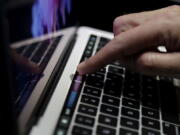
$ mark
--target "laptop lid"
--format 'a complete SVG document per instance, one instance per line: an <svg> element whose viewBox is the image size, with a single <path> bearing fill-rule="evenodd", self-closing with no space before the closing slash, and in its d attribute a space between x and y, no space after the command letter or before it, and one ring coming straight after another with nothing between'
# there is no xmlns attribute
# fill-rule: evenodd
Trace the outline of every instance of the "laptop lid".
<svg viewBox="0 0 180 135"><path fill-rule="evenodd" d="M45 34L52 33L56 31L60 31L59 34L60 36L61 34L61 29L71 26L75 24L75 20L74 15L72 9L72 5L71 0L53 1L45 0L47 1L37 0L29 0L25 1L21 0L10 0L8 1L1 1L6 4L1 5L5 9L2 17L2 23L5 21L6 28L4 25L2 27L4 31L1 31L3 35L3 39L3 43L2 44L4 48L1 49L3 56L1 57L5 61L1 61L4 66L2 72L4 73L2 77L6 83L2 83L6 86L8 90L6 94L8 98L7 97L7 101L8 105L5 105L6 107L11 105L13 107L7 108L9 113L8 116L15 116L13 117L8 117L9 124L12 124L13 118L18 120L20 116L22 111L25 107L30 96L33 91L33 88L28 88L30 92L27 96L22 96L20 91L18 91L21 86L24 82L27 76L19 82L16 81L17 76L17 72L21 71L18 65L12 59L12 54L9 54L12 43L16 42L23 41L30 38L35 38L37 39ZM9 58L11 62L11 66L8 64L7 66L7 61ZM63 50L64 52L65 46L62 51L60 48L61 53L64 55ZM16 122L14 125L19 126L19 125ZM75 30L69 30L70 32ZM11 83L9 79L12 79ZM67 32L62 32L63 33L69 33ZM50 38L54 36L51 35ZM66 41L64 44L68 42ZM8 87L11 86L11 88ZM70 33L69 35L70 38ZM27 130L29 129L24 129Z"/></svg>

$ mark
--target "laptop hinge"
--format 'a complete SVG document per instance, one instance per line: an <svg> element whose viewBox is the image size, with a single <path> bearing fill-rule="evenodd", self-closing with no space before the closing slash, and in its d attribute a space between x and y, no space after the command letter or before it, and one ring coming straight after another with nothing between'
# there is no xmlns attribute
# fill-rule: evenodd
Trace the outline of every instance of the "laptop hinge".
<svg viewBox="0 0 180 135"><path fill-rule="evenodd" d="M69 57L73 49L74 45L75 44L77 35L75 33L70 40L68 44L63 53L61 58L58 61L48 81L45 87L45 92L39 102L36 108L31 117L31 119L29 123L28 122L29 131L31 127L36 124L38 120L44 113L51 97L61 76L63 72Z"/></svg>

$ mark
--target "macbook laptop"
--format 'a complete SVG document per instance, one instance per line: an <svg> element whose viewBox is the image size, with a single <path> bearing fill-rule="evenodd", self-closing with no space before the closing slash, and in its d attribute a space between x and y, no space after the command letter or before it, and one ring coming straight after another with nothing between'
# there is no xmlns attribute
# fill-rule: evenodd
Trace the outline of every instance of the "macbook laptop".
<svg viewBox="0 0 180 135"><path fill-rule="evenodd" d="M179 98L178 79L159 77L161 76L152 77L133 72L125 68L117 61L113 62L95 73L82 76L76 72L77 65L81 62L87 59L93 55L108 43L113 37L113 33L88 27L80 27L74 26L65 28L68 24L67 16L74 10L70 10L72 1L63 1L64 5L57 8L59 24L55 23L55 25L58 30L54 32L54 23L47 25L43 20L43 27L40 27L38 18L32 16L42 12L34 12L34 8L39 9L37 3L42 4L41 1L31 2L32 18L38 20L29 22L31 29L30 33L31 37L22 40L9 43L8 50L13 49L20 55L41 66L42 72L37 74L28 72L21 69L19 65L11 63L11 67L7 68L9 74L10 72L14 83L9 83L10 86L14 86L12 89L13 115L15 118L18 135L108 135L180 135L179 102ZM12 25L12 20L7 17L2 19L9 20L9 26L11 38L9 39L14 39L19 34L21 38L25 38L26 33L19 33L21 30L15 31L16 35L13 32L13 26L17 30L18 26ZM21 17L20 26L25 26L27 32L29 28L22 22L28 22ZM15 8L19 7L18 2L22 7L25 4L15 0ZM33 27L34 22L39 27ZM20 14L26 15L25 13L17 12ZM7 56L3 59L7 61ZM8 7L14 7L13 4ZM7 45L3 44L6 49ZM35 31L40 29L43 31ZM48 21L51 21L51 16ZM7 30L4 34L7 35ZM47 13L52 11L45 11ZM69 24L73 24L71 21ZM6 40L11 42L12 40Z"/></svg>

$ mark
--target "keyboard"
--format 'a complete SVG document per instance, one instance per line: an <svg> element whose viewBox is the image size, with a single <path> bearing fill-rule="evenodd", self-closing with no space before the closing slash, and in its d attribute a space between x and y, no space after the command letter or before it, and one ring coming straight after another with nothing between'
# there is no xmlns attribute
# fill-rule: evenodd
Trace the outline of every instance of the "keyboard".
<svg viewBox="0 0 180 135"><path fill-rule="evenodd" d="M16 65L17 67L15 68L16 84L16 91L14 91L14 102L16 106L17 110L17 113L20 113L19 112L28 98L28 97L31 93L33 89L36 85L39 80L43 75L43 72L47 65L56 48L62 37L62 36L63 35L51 38L50 38L40 41L35 42L31 44L22 46L23 47L16 48L17 53L25 57L31 61L35 63L40 67L42 71L38 74L34 74L24 71L18 67L18 65Z"/></svg>
<svg viewBox="0 0 180 135"><path fill-rule="evenodd" d="M129 70L124 67L118 62L113 62L95 73L84 76L81 76L76 73L71 85L70 89L61 114L60 115L57 126L55 130L54 135L127 135L180 135L180 130L175 89L171 79L161 79L161 77L152 77L140 74ZM93 55L108 43L110 39L99 37L95 35L91 35L83 54L81 61L85 60Z"/></svg>

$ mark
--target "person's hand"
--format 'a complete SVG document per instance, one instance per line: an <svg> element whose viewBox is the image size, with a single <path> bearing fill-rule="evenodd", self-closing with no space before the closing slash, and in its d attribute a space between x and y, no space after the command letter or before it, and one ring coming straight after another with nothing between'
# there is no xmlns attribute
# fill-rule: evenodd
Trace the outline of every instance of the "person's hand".
<svg viewBox="0 0 180 135"><path fill-rule="evenodd" d="M32 62L26 58L18 54L14 49L10 49L10 54L12 58L12 61L17 65L20 67L21 67L22 70L27 72L37 74L41 73L41 68L36 64Z"/></svg>
<svg viewBox="0 0 180 135"><path fill-rule="evenodd" d="M103 48L94 56L83 62L79 65L77 69L80 74L84 74L91 73L95 71L116 60L119 60L121 64L128 68L133 70L139 72L149 75L162 75L174 77L180 77L180 6L171 6L169 7L153 11L137 13L121 16L115 19L113 28L115 37ZM160 45L164 45L168 51L165 53L159 52L156 48Z"/></svg>

